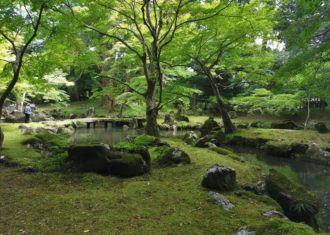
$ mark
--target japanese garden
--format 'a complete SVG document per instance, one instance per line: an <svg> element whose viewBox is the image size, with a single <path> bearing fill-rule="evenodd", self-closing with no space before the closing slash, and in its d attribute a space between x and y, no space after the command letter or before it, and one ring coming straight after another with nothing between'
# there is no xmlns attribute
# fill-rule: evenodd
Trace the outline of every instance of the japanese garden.
<svg viewBox="0 0 330 235"><path fill-rule="evenodd" d="M236 235L297 235L330 234L330 2L325 0L65 0L0 0L0 234L213 234Z"/></svg>

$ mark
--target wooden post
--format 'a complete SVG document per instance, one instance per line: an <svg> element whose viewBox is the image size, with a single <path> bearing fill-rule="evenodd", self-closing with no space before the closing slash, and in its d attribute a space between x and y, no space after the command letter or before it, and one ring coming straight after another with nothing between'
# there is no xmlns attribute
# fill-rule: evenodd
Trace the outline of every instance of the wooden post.
<svg viewBox="0 0 330 235"><path fill-rule="evenodd" d="M90 129L90 122L85 123L87 124L87 129Z"/></svg>

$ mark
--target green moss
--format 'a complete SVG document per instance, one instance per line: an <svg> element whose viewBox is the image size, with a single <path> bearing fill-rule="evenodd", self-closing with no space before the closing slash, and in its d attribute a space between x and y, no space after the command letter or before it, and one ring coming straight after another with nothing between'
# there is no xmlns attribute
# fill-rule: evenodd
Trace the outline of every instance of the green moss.
<svg viewBox="0 0 330 235"><path fill-rule="evenodd" d="M32 137L29 135L23 135L18 129L18 124L1 124L5 136L3 150L1 150L1 154L10 159L10 161L16 164L23 166L30 166L34 164L38 160L42 159L42 155L39 152L32 148L28 148L23 143Z"/></svg>
<svg viewBox="0 0 330 235"><path fill-rule="evenodd" d="M134 140L134 144L138 145L139 146L152 146L157 142L157 138L152 136L146 135L138 135Z"/></svg>
<svg viewBox="0 0 330 235"><path fill-rule="evenodd" d="M282 192L284 192L293 197L295 201L302 201L312 204L310 205L315 205L316 208L318 204L319 204L317 198L311 193L301 186L291 181L286 177L282 174L271 168L269 176L267 177L267 181L273 188L273 186L277 188Z"/></svg>
<svg viewBox="0 0 330 235"><path fill-rule="evenodd" d="M210 147L209 149L213 151L223 155L227 155L234 154L233 152L227 149L220 147Z"/></svg>
<svg viewBox="0 0 330 235"><path fill-rule="evenodd" d="M233 134L227 136L230 138L237 136L250 139L264 139L280 145L289 145L298 143L302 143L307 144L316 143L322 147L326 147L329 146L330 140L330 133L321 135L315 131L309 130L303 131L305 130L292 130L270 129L262 129L252 128L247 130L243 129L239 130Z"/></svg>
<svg viewBox="0 0 330 235"><path fill-rule="evenodd" d="M258 226L253 227L250 229L257 231L257 234L278 235L314 235L315 233L312 228L305 224L301 223L292 223L292 222L281 219L274 219L267 221L268 220L263 220L263 222Z"/></svg>
<svg viewBox="0 0 330 235"><path fill-rule="evenodd" d="M136 154L131 154L125 153L122 158L118 159L110 160L109 163L109 171L112 175L116 175L122 177L130 177L135 176L142 175L147 172L149 172L150 168L145 168L142 159L140 155Z"/></svg>
<svg viewBox="0 0 330 235"><path fill-rule="evenodd" d="M273 221L263 217L262 213L279 207L273 201L265 196L255 196L249 193L244 196L231 193L225 195L236 207L230 212L226 212L209 201L207 193L199 184L206 170L213 164L219 164L235 168L237 173L237 180L240 185L249 185L253 184L261 179L260 173L255 166L249 163L243 164L228 157L210 150L188 146L180 140L173 138L165 139L172 146L178 147L187 153L192 159L192 164L183 167L155 168L151 174L124 180L118 178L87 173L53 172L28 174L14 169L0 167L0 183L7 187L0 187L0 211L2 216L0 217L1 233L19 234L23 231L29 234L105 234L109 233L140 234L234 234L242 227L247 227L257 231L257 234L313 234L312 230L308 226L284 220L278 220L277 225L267 224ZM5 133L9 137L5 141L5 155L10 152L16 160L22 162L26 155L30 153L36 154L36 158L29 158L30 163L41 160L42 156L36 150L25 148L22 142L32 136L25 136L18 132L15 127L8 127ZM152 158L158 157L155 148L151 148ZM267 228L272 232L268 233Z"/></svg>
<svg viewBox="0 0 330 235"><path fill-rule="evenodd" d="M227 156L237 161L241 161L241 158L236 154L229 150L225 148L219 147L215 146L217 147L210 147L209 150L213 151L219 154Z"/></svg>

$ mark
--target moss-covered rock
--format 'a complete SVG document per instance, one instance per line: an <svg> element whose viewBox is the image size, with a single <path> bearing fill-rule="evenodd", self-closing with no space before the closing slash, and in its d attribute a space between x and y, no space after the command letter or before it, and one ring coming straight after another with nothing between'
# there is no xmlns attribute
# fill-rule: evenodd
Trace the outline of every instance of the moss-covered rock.
<svg viewBox="0 0 330 235"><path fill-rule="evenodd" d="M190 131L186 133L183 138L183 141L188 144L193 145L195 144L198 138L197 134L195 132L191 131Z"/></svg>
<svg viewBox="0 0 330 235"><path fill-rule="evenodd" d="M304 188L292 182L286 177L280 173L275 170L271 170L266 180L266 188L269 195L279 203L283 209L285 214L292 220L298 222L304 222L310 225L315 228L317 228L315 217L317 213L319 208L319 204L317 198L313 194L309 192Z"/></svg>
<svg viewBox="0 0 330 235"><path fill-rule="evenodd" d="M202 137L197 140L194 146L197 147L203 148L208 147L209 147L208 143L212 140L212 137L210 135L206 135Z"/></svg>
<svg viewBox="0 0 330 235"><path fill-rule="evenodd" d="M233 191L236 185L236 173L235 169L218 165L214 165L207 170L203 178L202 183L201 183L203 187L216 190L219 191Z"/></svg>
<svg viewBox="0 0 330 235"><path fill-rule="evenodd" d="M173 148L166 146L161 146L163 147L158 147L155 152L157 153L156 161L158 165L162 166L166 166L182 164L190 164L191 162L191 160L187 153L186 153L178 148Z"/></svg>
<svg viewBox="0 0 330 235"><path fill-rule="evenodd" d="M76 170L84 172L108 173L110 173L108 166L109 162L110 151L110 147L105 144L90 144L88 145L75 145L70 147L68 151L68 156L67 161L70 165L70 166Z"/></svg>
<svg viewBox="0 0 330 235"><path fill-rule="evenodd" d="M109 160L107 164L107 168L109 173L113 175L126 178L127 177L131 177L141 175L150 171L150 167L147 167L145 162L143 160L139 154L135 154L119 152L113 152L109 154L112 158L115 156L119 158Z"/></svg>
<svg viewBox="0 0 330 235"><path fill-rule="evenodd" d="M106 144L92 144L88 145L75 145L70 147L68 151L69 155L67 161L70 167L78 171L85 172L94 172L102 174L109 174L121 177L130 177L134 176L141 175L150 171L150 156L147 150L141 149L132 149L124 148L120 149L116 148L112 149Z"/></svg>
<svg viewBox="0 0 330 235"><path fill-rule="evenodd" d="M213 131L211 130L218 130L220 129L220 125L215 121L213 117L209 117L204 123L200 129L201 133L201 136L204 136L209 134Z"/></svg>
<svg viewBox="0 0 330 235"><path fill-rule="evenodd" d="M111 149L112 153L115 152L123 152L133 154L138 154L142 158L144 166L144 170L145 172L149 172L151 167L151 159L149 151L144 147L132 147L120 148L116 148L112 147ZM111 154L110 155L111 157Z"/></svg>

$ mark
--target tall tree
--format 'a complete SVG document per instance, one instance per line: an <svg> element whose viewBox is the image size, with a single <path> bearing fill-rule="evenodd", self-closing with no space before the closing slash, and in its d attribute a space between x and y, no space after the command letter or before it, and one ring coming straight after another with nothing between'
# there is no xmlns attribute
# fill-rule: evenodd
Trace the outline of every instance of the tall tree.
<svg viewBox="0 0 330 235"><path fill-rule="evenodd" d="M262 1L250 1L250 3L239 3L233 4L216 17L208 19L192 26L176 38L176 44L172 44L177 48L181 48L182 58L175 57L183 62L184 66L191 66L195 71L208 80L214 94L218 108L221 114L226 133L232 133L235 129L228 114L223 98L218 87L224 73L249 73L251 77L254 69L259 66L262 66L263 62L256 60L258 65L250 59L256 54L262 54L263 47L257 44L256 39L261 38L265 41L269 40L273 30L272 17L272 11L273 7ZM243 60L248 60L250 64L244 64ZM263 73L259 68L258 73ZM184 40L185 44L180 43Z"/></svg>
<svg viewBox="0 0 330 235"><path fill-rule="evenodd" d="M146 90L142 91L135 89L128 83L124 82L130 89L143 97L146 103L146 116L147 120L146 133L150 135L158 136L159 132L157 124L157 118L159 110L162 106L163 94L163 70L161 64L163 51L172 41L178 31L189 24L200 22L218 15L224 10L231 5L233 1L223 1L210 4L202 4L198 1L182 0L140 0L118 1L107 2L102 0L94 0L84 4L70 6L71 11L82 24L87 28L98 33L103 36L121 43L132 53L136 55L142 65L146 83ZM78 18L76 12L78 6L82 13ZM95 22L94 24L89 22Z"/></svg>

